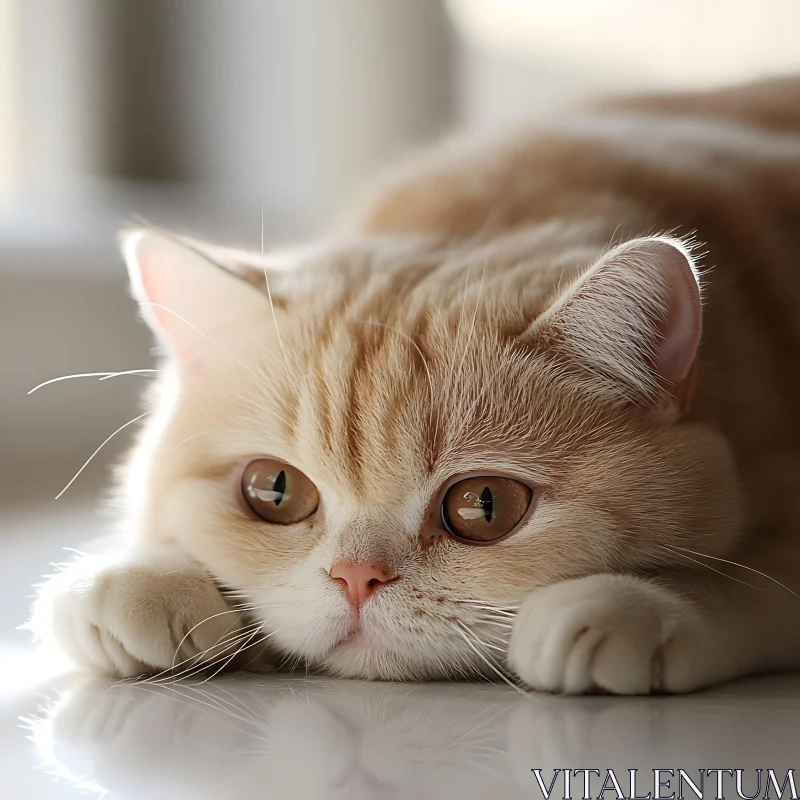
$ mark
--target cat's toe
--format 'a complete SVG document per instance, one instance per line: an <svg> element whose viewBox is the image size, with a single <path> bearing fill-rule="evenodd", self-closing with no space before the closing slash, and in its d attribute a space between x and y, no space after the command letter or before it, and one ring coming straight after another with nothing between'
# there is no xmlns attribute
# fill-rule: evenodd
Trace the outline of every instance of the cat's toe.
<svg viewBox="0 0 800 800"><path fill-rule="evenodd" d="M523 681L538 690L576 694L600 690L617 694L645 694L662 688L665 648L685 614L683 601L660 587L629 576L598 575L560 583L535 590L521 607L514 625L509 650L509 663Z"/></svg>
<svg viewBox="0 0 800 800"><path fill-rule="evenodd" d="M231 609L211 579L201 570L178 570L138 563L101 565L89 561L52 579L43 589L37 601L30 626L40 638L54 640L65 654L81 668L120 678L129 678L166 672L187 673L205 666L228 666L228 657L243 640L238 634L243 624L240 612Z"/></svg>

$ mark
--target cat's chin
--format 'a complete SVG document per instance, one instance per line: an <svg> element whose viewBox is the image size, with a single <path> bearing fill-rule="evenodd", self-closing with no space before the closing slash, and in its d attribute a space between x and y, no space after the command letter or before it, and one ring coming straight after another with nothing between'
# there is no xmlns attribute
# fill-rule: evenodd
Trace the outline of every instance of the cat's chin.
<svg viewBox="0 0 800 800"><path fill-rule="evenodd" d="M419 679L422 665L413 666L407 663L398 653L387 647L376 647L374 643L369 642L361 631L340 642L325 657L320 666L324 671L337 677L378 680L393 680L398 681Z"/></svg>
<svg viewBox="0 0 800 800"><path fill-rule="evenodd" d="M373 632L360 628L341 640L320 660L318 666L326 673L344 678L396 681L410 681L440 678L444 677L436 667L437 660L426 656L420 647L410 647L407 641L396 640L383 634L377 638Z"/></svg>
<svg viewBox="0 0 800 800"><path fill-rule="evenodd" d="M279 630L274 641L290 665L299 659L315 671L343 678L402 681L445 679L450 674L445 665L450 661L458 666L458 674L463 675L470 670L471 659L466 655L460 642L444 633L436 637L438 652L430 652L430 636L410 632L403 624L395 627L385 613L376 608L365 609L357 616L349 607L330 612L324 622L317 620L313 637L307 632L311 626L277 623Z"/></svg>

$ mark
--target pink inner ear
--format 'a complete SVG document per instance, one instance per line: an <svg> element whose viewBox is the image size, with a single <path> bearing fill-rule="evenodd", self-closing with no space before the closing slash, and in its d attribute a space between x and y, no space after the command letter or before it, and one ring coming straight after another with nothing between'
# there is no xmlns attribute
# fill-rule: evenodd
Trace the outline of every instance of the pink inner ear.
<svg viewBox="0 0 800 800"><path fill-rule="evenodd" d="M700 341L702 326L702 308L699 289L687 256L678 247L666 242L655 241L651 244L656 248L655 258L659 261L661 277L665 283L667 304L665 317L660 326L661 339L658 348L655 369L662 378L677 386L689 377Z"/></svg>
<svg viewBox="0 0 800 800"><path fill-rule="evenodd" d="M176 280L169 267L174 265L159 263L158 250L148 253L144 247L139 260L140 278L145 297L141 302L147 303L149 315L155 320L174 355L183 362L188 362L190 354L185 344L186 336L170 335L171 329L182 324L173 313L167 310L173 306L174 293L169 279Z"/></svg>

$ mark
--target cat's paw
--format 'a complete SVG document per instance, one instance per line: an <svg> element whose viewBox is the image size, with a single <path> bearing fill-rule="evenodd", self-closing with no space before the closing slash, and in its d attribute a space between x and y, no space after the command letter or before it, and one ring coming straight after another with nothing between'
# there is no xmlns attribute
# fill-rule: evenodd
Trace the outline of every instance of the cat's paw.
<svg viewBox="0 0 800 800"><path fill-rule="evenodd" d="M695 639L698 613L687 601L665 588L635 577L603 574L563 582L534 590L521 606L513 627L508 654L509 664L524 682L534 689L575 694L599 690L619 694L645 694L655 691L687 691L703 684L702 673L691 661L697 656L687 646L687 640Z"/></svg>
<svg viewBox="0 0 800 800"><path fill-rule="evenodd" d="M174 669L176 674L204 663L219 668L234 649L234 637L243 624L240 613L232 610L209 575L197 566L165 558L140 559L128 562L112 563L86 558L55 577L41 587L30 626L39 638L53 641L79 666L107 675L124 678L152 674Z"/></svg>

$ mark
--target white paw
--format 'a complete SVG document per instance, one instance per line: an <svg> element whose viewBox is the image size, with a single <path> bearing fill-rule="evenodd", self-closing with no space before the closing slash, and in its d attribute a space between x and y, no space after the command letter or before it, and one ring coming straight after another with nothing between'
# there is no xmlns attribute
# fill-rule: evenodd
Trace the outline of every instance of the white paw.
<svg viewBox="0 0 800 800"><path fill-rule="evenodd" d="M636 577L617 575L595 575L534 590L521 606L513 626L508 655L510 665L523 681L535 689L573 694L600 690L617 694L646 694L652 691L684 691L696 688L703 680L689 661L684 632L693 640L698 619L697 613L688 602L667 589Z"/></svg>
<svg viewBox="0 0 800 800"><path fill-rule="evenodd" d="M54 577L41 587L29 627L43 640L53 640L79 666L117 677L133 677L175 669L176 674L201 662L221 668L226 657L235 649L233 640L243 623L240 613L233 612L207 573L186 561L167 557L116 563L86 558Z"/></svg>

